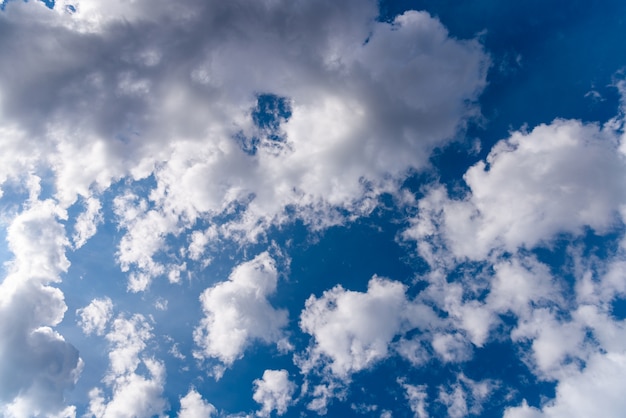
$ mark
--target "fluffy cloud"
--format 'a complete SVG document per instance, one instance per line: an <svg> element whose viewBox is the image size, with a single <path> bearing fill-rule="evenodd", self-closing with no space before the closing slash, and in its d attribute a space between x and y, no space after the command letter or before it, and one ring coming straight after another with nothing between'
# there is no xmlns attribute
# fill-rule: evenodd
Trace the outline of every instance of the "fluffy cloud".
<svg viewBox="0 0 626 418"><path fill-rule="evenodd" d="M81 327L84 333L88 335L94 333L100 336L104 334L106 326L112 315L113 308L113 304L110 298L107 297L102 299L94 299L90 304L83 308L77 310L77 314L79 317L78 323Z"/></svg>
<svg viewBox="0 0 626 418"><path fill-rule="evenodd" d="M618 150L620 138L610 125L602 128L594 124L586 124L572 120L556 120L548 125L540 125L529 132L514 132L509 139L499 142L491 151L486 162L480 162L467 171L464 178L469 188L468 196L462 200L449 198L443 189L434 189L418 203L421 213L405 233L405 237L425 242L420 244L420 250L426 259L432 259L429 238L441 232L442 242L435 245L446 245L454 256L483 260L494 248L514 252L519 248L532 248L546 243L558 233L582 234L584 227L589 227L600 233L605 233L619 222L619 211L626 202L626 185L620 180L626 173L623 156Z"/></svg>
<svg viewBox="0 0 626 418"><path fill-rule="evenodd" d="M180 399L181 407L177 418L208 418L214 416L217 412L216 408L211 404L205 401L202 397L193 387L185 396Z"/></svg>
<svg viewBox="0 0 626 418"><path fill-rule="evenodd" d="M98 225L103 219L101 212L101 204L98 199L91 197L85 201L85 211L78 216L74 227L75 232L73 238L75 248L79 248L85 244L87 240L96 234Z"/></svg>
<svg viewBox="0 0 626 418"><path fill-rule="evenodd" d="M324 293L320 298L310 296L301 315L300 326L303 331L313 336L313 342L305 357L299 362L305 373L320 364L328 363L326 367L335 376L341 379L349 379L351 374L370 367L379 361L389 356L389 346L394 336L418 327L429 328L438 320L431 308L409 301L406 295L406 287L401 283L378 277L374 277L369 281L367 293L345 290L340 284Z"/></svg>
<svg viewBox="0 0 626 418"><path fill-rule="evenodd" d="M254 384L255 390L252 398L261 405L261 409L257 412L257 416L264 417L269 417L274 410L277 415L282 415L286 412L288 408L293 402L293 396L297 386L289 379L289 373L285 370L265 370L262 379L255 379Z"/></svg>
<svg viewBox="0 0 626 418"><path fill-rule="evenodd" d="M601 259L582 253L594 251L582 239L570 244L565 255L569 269L559 270L540 262L532 250L538 247L550 248L556 236L580 238L590 229L598 235L614 232L623 226L626 189L622 180L626 174L621 115L603 126L572 120L561 120L513 133L494 147L485 160L468 169L463 178L468 187L464 196L452 198L443 187L434 186L417 202L418 212L403 238L416 241L418 252L432 269L426 277L429 283L421 296L447 313L457 333L435 333L432 342L433 349L443 359L454 358L455 348L463 346L463 333L477 346L485 344L498 327L502 315L513 315L515 322L508 336L522 354L522 358L539 379L557 382L557 397L538 408L524 404L507 410L507 417L618 415L623 407L616 394L620 383L611 384L621 367L624 346L619 340L625 325L610 315L612 301L624 294L623 243ZM486 397L490 389L476 384L468 385L466 379L440 392L440 401L447 405L450 417L470 414L467 399ZM398 350L416 365L423 361L423 341L402 341ZM604 401L590 401L592 395ZM457 352L468 353L467 347Z"/></svg>
<svg viewBox="0 0 626 418"><path fill-rule="evenodd" d="M559 381L556 391L556 398L545 405L541 410L533 407L529 407L526 402L521 406L507 409L504 415L507 418L538 418L547 417L554 418L599 416L616 418L622 416L626 406L626 401L623 395L625 389L623 376L626 371L626 356L622 353L597 354L591 357L583 370L571 373Z"/></svg>
<svg viewBox="0 0 626 418"><path fill-rule="evenodd" d="M63 404L64 392L74 386L83 366L77 350L52 328L60 323L66 310L63 293L50 284L60 281L60 275L70 266L65 254L65 249L69 244L62 226L57 217L65 215L50 201L35 200L28 203L24 211L15 217L8 228L7 240L15 258L5 266L8 273L0 285L0 350L2 354L0 363L0 410L8 417L30 417L44 412L54 414L72 410Z"/></svg>
<svg viewBox="0 0 626 418"><path fill-rule="evenodd" d="M89 393L89 414L99 418L151 416L160 416L165 410L167 403L162 397L165 380L165 368L162 362L143 354L148 340L152 337L151 327L142 315L136 314L130 318L120 315L111 323L110 328L105 337L111 345L109 355L110 367L103 381L111 392L109 397L102 388L93 388ZM145 375L137 372L140 365L146 370Z"/></svg>
<svg viewBox="0 0 626 418"><path fill-rule="evenodd" d="M194 340L199 349L193 353L195 357L201 359L212 358L217 360L223 365L214 367L214 374L218 379L226 366L227 368L243 355L244 351L251 342L278 343L285 338L282 329L287 325L288 315L286 310L274 309L266 299L276 291L278 276L275 262L268 253L264 251L252 260L241 264L232 271L227 281L219 283L203 292L200 298L205 316L194 332Z"/></svg>
<svg viewBox="0 0 626 418"><path fill-rule="evenodd" d="M22 181L26 172L51 174L55 198L66 208L83 195L91 205L77 224L75 246L82 245L98 222L95 196L122 178L138 180L150 177L155 181L148 205L137 207L146 213L129 222L129 211L119 210L120 223L127 232L119 247L119 263L130 270L129 290L144 291L153 278L166 270L151 259L163 247L165 235L187 232L199 218L221 226L220 236L241 240L255 240L270 224L286 222L296 216L317 229L344 221L346 213L356 216L370 212L379 193L393 190L408 172L426 166L431 149L447 142L477 111L473 103L484 86L489 61L477 40L453 40L438 20L423 12L408 11L391 22L376 21L377 9L375 1L320 1L305 5L279 1L253 3L186 0L175 6L163 1L108 2L80 0L56 2L52 11L37 2L9 3L0 17L4 28L0 48L11 51L10 63L0 64L0 97L3 157L0 172L0 183ZM263 114L259 100L282 100L290 112Z"/></svg>

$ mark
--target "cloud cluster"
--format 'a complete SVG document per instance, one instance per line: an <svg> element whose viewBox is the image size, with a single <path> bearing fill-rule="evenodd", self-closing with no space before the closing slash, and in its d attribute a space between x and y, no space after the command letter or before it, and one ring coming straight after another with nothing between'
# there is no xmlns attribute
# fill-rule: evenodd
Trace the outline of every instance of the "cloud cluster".
<svg viewBox="0 0 626 418"><path fill-rule="evenodd" d="M470 191L465 199L451 199L443 188L434 188L419 204L420 214L405 232L405 237L419 241L420 254L427 259L431 258L429 236L440 235L442 242L456 258L478 260L484 259L494 250L514 252L519 248L531 248L545 244L558 234L582 235L585 227L591 228L601 235L620 223L620 211L626 203L626 187L621 180L625 174L624 154L619 151L620 138L610 126L602 128L595 124L586 124L573 120L556 120L548 125L542 124L527 132L514 132L511 137L496 144L484 162L480 162L465 172L464 179Z"/></svg>
<svg viewBox="0 0 626 418"><path fill-rule="evenodd" d="M71 206L80 195L88 201L88 209L77 224L75 244L81 247L99 222L97 197L121 178L144 179L150 176L156 182L146 205L124 206L118 212L120 223L127 231L119 250L120 264L139 271L130 277L130 290L145 290L151 279L165 271L149 262L163 246L163 237L191 229L199 218L218 224L221 236L241 240L255 240L272 223L281 223L298 216L315 228L340 223L347 212L353 215L369 213L379 193L391 190L408 172L426 166L431 149L448 142L477 110L474 103L485 84L488 59L479 42L452 39L439 21L424 12L408 11L391 22L376 21L377 9L375 1L317 2L307 5L281 1L229 2L186 0L174 7L163 1L107 2L80 0L56 2L52 11L38 2L10 3L0 16L3 26L0 48L11 51L11 64L0 64L0 117L5 164L0 164L0 183L22 181L25 172L47 173L54 187L54 195L63 207ZM289 110L280 116L264 110L262 100L278 100ZM253 142L253 149L241 146Z"/></svg>
<svg viewBox="0 0 626 418"><path fill-rule="evenodd" d="M495 145L485 160L468 169L464 177L468 189L464 196L451 197L443 187L435 186L417 203L419 212L403 235L404 239L416 241L418 254L430 265L429 284L421 296L449 314L452 321L477 347L485 344L496 333L504 315L512 315L516 320L506 336L524 353L522 358L539 379L557 382L557 397L536 407L526 403L506 410L506 417L618 415L623 403L615 394L624 388L615 378L622 364L624 322L613 317L611 302L626 295L623 263L626 248L622 237L616 249L599 258L585 241L588 234L623 233L626 193L623 180L626 170L621 118L617 117L604 126L572 120L559 120L517 133ZM552 251L558 237L566 243L565 257L570 268L552 268L540 261L534 250L540 247ZM449 403L448 414L464 416L468 412L458 387L451 392L442 392L440 398Z"/></svg>

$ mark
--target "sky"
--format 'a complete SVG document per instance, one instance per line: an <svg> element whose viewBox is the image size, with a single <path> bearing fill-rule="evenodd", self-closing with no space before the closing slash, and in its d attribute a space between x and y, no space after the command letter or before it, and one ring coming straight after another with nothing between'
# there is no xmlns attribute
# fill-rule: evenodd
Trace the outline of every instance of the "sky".
<svg viewBox="0 0 626 418"><path fill-rule="evenodd" d="M626 45L626 2L620 1L380 0L251 1L181 0L0 0L0 414L4 417L418 417L620 417L626 409Z"/></svg>

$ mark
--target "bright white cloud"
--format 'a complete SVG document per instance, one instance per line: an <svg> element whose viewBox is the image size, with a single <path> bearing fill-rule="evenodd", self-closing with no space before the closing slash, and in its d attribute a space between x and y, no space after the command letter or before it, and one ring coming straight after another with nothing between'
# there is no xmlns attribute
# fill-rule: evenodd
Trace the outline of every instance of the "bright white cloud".
<svg viewBox="0 0 626 418"><path fill-rule="evenodd" d="M211 404L204 400L200 394L192 387L187 394L183 397L180 400L181 407L178 414L178 418L209 418L215 415L217 412L216 408Z"/></svg>
<svg viewBox="0 0 626 418"><path fill-rule="evenodd" d="M469 378L462 373L457 376L457 381L453 384L447 387L441 386L439 389L439 396L438 401L447 407L447 416L455 418L465 417L469 415L477 416L481 415L484 403L488 400L496 385L493 381L489 380L477 381Z"/></svg>
<svg viewBox="0 0 626 418"><path fill-rule="evenodd" d="M450 199L442 189L435 189L419 202L421 213L405 233L405 237L421 241L439 232L443 240L440 244L448 246L453 256L483 259L495 248L514 252L519 248L530 248L546 243L559 233L581 234L586 226L604 234L619 221L619 210L626 202L626 187L620 179L626 174L626 166L622 155L618 152L619 138L610 126L602 128L594 124L586 124L572 120L556 120L548 125L540 125L529 132L514 132L509 139L499 142L491 151L486 162L480 162L467 171L464 178L470 189L467 197L462 200ZM425 242L419 244L424 255L429 259L429 245Z"/></svg>
<svg viewBox="0 0 626 418"><path fill-rule="evenodd" d="M278 416L285 414L288 408L293 402L293 396L297 386L289 378L288 371L284 370L265 370L262 379L257 379L253 382L255 389L253 394L253 398L257 403L261 404L261 408L256 414L261 417L269 417L274 410Z"/></svg>
<svg viewBox="0 0 626 418"><path fill-rule="evenodd" d="M429 307L407 300L405 285L398 282L374 276L369 282L367 292L346 291L340 284L325 292L320 298L310 296L301 315L300 326L303 331L313 336L313 342L306 355L300 362L301 368L306 372L320 364L328 363L327 367L334 376L343 379L348 379L352 373L368 368L389 356L389 346L394 336L418 327L427 328L436 322L436 316Z"/></svg>
<svg viewBox="0 0 626 418"><path fill-rule="evenodd" d="M65 255L65 249L69 244L58 218L65 215L50 201L31 200L23 211L13 219L8 228L7 240L14 257L6 266L7 275L0 285L0 350L0 376L4 377L0 385L0 411L11 417L29 417L41 413L60 413L68 408L64 403L64 392L73 387L82 369L82 363L77 350L52 328L61 322L67 309L62 291L49 285L60 280L60 275L68 269L69 263Z"/></svg>
<svg viewBox="0 0 626 418"><path fill-rule="evenodd" d="M204 359L211 358L219 361L222 365L215 368L213 372L216 378L220 378L224 367L229 367L238 359L242 357L245 350L251 342L277 343L284 338L283 328L287 325L288 315L286 310L274 309L266 299L276 291L278 275L274 259L265 251L253 259L238 266L232 271L227 281L219 283L205 290L200 297L205 316L194 332L194 340L198 347L194 354L195 358Z"/></svg>
<svg viewBox="0 0 626 418"><path fill-rule="evenodd" d="M521 406L507 409L503 415L507 418L563 418L567 417L578 418L593 416L599 416L615 418L621 417L626 409L626 401L623 395L625 388L623 376L626 371L626 356L622 353L597 354L591 357L583 370L569 374L559 381L556 391L556 398L545 405L541 410L528 406L525 401Z"/></svg>
<svg viewBox="0 0 626 418"><path fill-rule="evenodd" d="M110 391L110 396L101 388L93 388L89 393L89 414L99 418L112 418L150 416L159 416L163 414L168 402L162 396L165 383L165 367L163 362L143 354L146 348L147 341L152 338L151 327L142 315L136 314L129 318L121 314L111 323L110 328L105 337L111 345L109 356L109 369L103 380L106 386ZM141 364L147 372L142 373L137 371Z"/></svg>
<svg viewBox="0 0 626 418"><path fill-rule="evenodd" d="M79 248L83 246L87 241L90 238L96 234L98 224L102 222L103 218L101 212L101 204L98 199L91 197L87 199L85 211L78 216L74 228L75 232L73 237L74 247Z"/></svg>
<svg viewBox="0 0 626 418"><path fill-rule="evenodd" d="M429 285L422 296L448 313L452 325L463 333L439 332L432 337L432 348L443 359L467 358L468 348L461 335L465 333L476 347L485 344L500 322L500 315L514 314L517 322L509 336L519 349L523 359L540 379L557 381L557 398L545 404L541 410L524 405L507 410L507 416L561 416L618 415L619 404L607 389L606 404L589 401L591 410L573 406L589 400L582 392L594 393L594 383L582 390L582 381L611 381L613 374L602 366L618 360L624 348L618 337L623 335L623 324L610 316L611 302L624 293L623 266L623 247L603 260L581 255L582 249L571 244L566 256L573 267L575 301L571 297L570 285L547 265L540 262L526 251L539 246L548 247L558 234L583 235L588 227L598 234L611 232L624 223L623 210L626 200L626 188L623 180L626 169L622 148L621 122L616 118L603 126L571 120L556 120L549 125L542 124L528 131L515 132L492 149L486 160L468 169L464 177L468 190L463 197L450 197L443 187L433 186L417 204L418 212L403 238L417 241L418 254L432 267L428 277ZM468 400L488 396L489 388L461 380L454 386L440 391L440 401L447 405L449 416L464 416L471 413ZM401 341L399 351L415 364L419 364L424 341Z"/></svg>

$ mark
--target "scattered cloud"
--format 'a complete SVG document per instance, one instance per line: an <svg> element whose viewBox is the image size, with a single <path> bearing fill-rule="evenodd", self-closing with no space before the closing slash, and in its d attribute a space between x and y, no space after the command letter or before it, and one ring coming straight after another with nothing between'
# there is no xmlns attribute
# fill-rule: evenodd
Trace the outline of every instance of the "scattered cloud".
<svg viewBox="0 0 626 418"><path fill-rule="evenodd" d="M216 408L211 404L205 401L200 394L192 387L187 394L183 397L180 400L181 407L178 414L178 418L209 418L216 415L217 411Z"/></svg>
<svg viewBox="0 0 626 418"><path fill-rule="evenodd" d="M320 298L312 296L307 300L300 319L300 328L314 338L304 358L300 358L300 367L307 372L320 365L338 379L349 379L351 374L371 367L390 355L389 346L395 336L420 326L425 328L437 321L437 316L426 306L411 302L407 299L405 286L399 282L374 276L369 282L367 292L346 291L340 284L325 292Z"/></svg>
<svg viewBox="0 0 626 418"><path fill-rule="evenodd" d="M293 397L297 386L289 378L289 373L284 370L265 370L262 379L257 379L253 382L255 390L254 389L253 398L257 403L261 404L261 409L255 414L260 417L269 417L274 410L278 416L284 415L290 405L294 402Z"/></svg>
<svg viewBox="0 0 626 418"><path fill-rule="evenodd" d="M276 291L278 276L275 262L268 252L264 252L247 262L242 263L232 271L227 281L219 283L205 290L200 297L205 316L194 331L194 340L198 347L194 354L197 359L216 359L221 363L212 370L214 375L218 380L225 369L242 357L245 349L254 341L267 343L279 343L285 336L283 329L288 323L288 314L286 310L276 309L266 299Z"/></svg>
<svg viewBox="0 0 626 418"><path fill-rule="evenodd" d="M94 333L99 336L103 335L106 327L113 314L113 301L107 297L102 299L94 299L85 307L77 310L77 316L79 316L78 324L82 329L84 333L88 335Z"/></svg>
<svg viewBox="0 0 626 418"><path fill-rule="evenodd" d="M107 390L97 387L89 391L89 414L99 418L125 417L162 416L167 406L166 400L162 397L165 383L166 372L164 363L154 358L144 354L148 341L152 338L151 327L143 316L138 313L128 318L121 314L113 320L105 337L110 344L109 359L109 369L103 380ZM145 372L138 371L140 364ZM110 389L110 395L106 394Z"/></svg>

